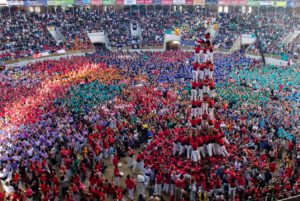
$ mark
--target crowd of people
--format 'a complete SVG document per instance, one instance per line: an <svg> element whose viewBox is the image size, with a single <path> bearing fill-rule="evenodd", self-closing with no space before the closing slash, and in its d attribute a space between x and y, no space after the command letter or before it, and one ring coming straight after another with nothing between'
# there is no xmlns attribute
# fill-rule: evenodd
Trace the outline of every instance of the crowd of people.
<svg viewBox="0 0 300 201"><path fill-rule="evenodd" d="M254 34L256 29L264 53L279 55L286 55L292 58L299 58L299 46L296 39L289 44L282 44L281 41L292 31L299 28L299 18L292 16L287 13L243 13L235 11L228 13L216 13L202 9L195 9L186 7L180 10L148 9L141 9L138 11L131 11L131 9L112 10L102 13L96 10L83 8L59 9L59 8L52 12L44 13L32 13L22 10L14 11L14 15L11 15L7 12L0 12L1 37L0 60L7 60L31 56L36 53L41 52L47 52L51 53L61 49L69 50L88 49L93 48L87 33L92 32L105 31L108 37L110 46L118 48L126 48L135 44L141 47L163 47L164 34L166 30L173 30L177 28L181 31L181 45L190 48L194 46L194 40L204 33L209 26L216 22L218 28L216 36L213 39L213 43L220 48L225 49L230 49L238 37L242 34ZM53 27L61 33L63 37L61 41L55 41L47 29L49 27ZM129 27L133 22L137 23L141 31L140 36L133 36ZM258 52L258 42L247 48L251 52Z"/></svg>
<svg viewBox="0 0 300 201"><path fill-rule="evenodd" d="M0 199L20 200L146 200L168 199L177 201L188 200L257 200L289 197L299 194L300 140L299 126L300 74L299 66L263 66L259 60L247 58L240 53L228 54L214 54L212 63L214 67L213 74L215 84L214 101L215 109L214 130L203 130L191 129L191 93L193 86L189 83L193 79L194 53L177 51L163 52L116 52L102 51L93 54L55 60L46 60L24 66L7 68L0 73L0 82L3 93L1 97L0 174L3 190ZM201 152L200 160L192 160L189 145L198 147L193 143L200 143L199 134L205 136L224 136L220 142L228 152L224 155ZM179 142L179 151L172 152Z"/></svg>

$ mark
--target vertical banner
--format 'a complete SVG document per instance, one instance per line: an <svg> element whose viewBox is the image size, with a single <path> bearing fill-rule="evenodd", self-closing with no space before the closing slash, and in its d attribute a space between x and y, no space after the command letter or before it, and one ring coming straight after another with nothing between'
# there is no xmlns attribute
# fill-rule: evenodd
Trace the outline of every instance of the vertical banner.
<svg viewBox="0 0 300 201"><path fill-rule="evenodd" d="M136 0L124 0L124 5L136 5Z"/></svg>
<svg viewBox="0 0 300 201"><path fill-rule="evenodd" d="M205 5L205 0L193 0L193 4L196 5Z"/></svg>
<svg viewBox="0 0 300 201"><path fill-rule="evenodd" d="M116 3L116 1L114 0L103 0L102 3L104 5L115 5ZM123 0L122 0L122 6L124 2Z"/></svg>
<svg viewBox="0 0 300 201"><path fill-rule="evenodd" d="M161 0L153 0L153 4L161 4Z"/></svg>
<svg viewBox="0 0 300 201"><path fill-rule="evenodd" d="M13 6L23 6L24 4L23 0L8 0L8 5Z"/></svg>
<svg viewBox="0 0 300 201"><path fill-rule="evenodd" d="M90 0L90 3L93 5L98 5L96 6L102 5L102 0Z"/></svg>
<svg viewBox="0 0 300 201"><path fill-rule="evenodd" d="M173 0L173 4L176 5L184 5L185 4L185 0Z"/></svg>
<svg viewBox="0 0 300 201"><path fill-rule="evenodd" d="M161 0L161 4L164 5L172 5L173 4L173 0Z"/></svg>

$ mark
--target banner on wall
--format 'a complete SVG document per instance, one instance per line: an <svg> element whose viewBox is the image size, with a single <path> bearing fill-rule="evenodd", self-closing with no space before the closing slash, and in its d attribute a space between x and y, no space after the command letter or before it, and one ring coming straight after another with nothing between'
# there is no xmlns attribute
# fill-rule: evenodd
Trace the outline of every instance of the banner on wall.
<svg viewBox="0 0 300 201"><path fill-rule="evenodd" d="M196 5L205 5L205 0L193 0L193 4Z"/></svg>
<svg viewBox="0 0 300 201"><path fill-rule="evenodd" d="M47 0L24 0L24 5L27 6L47 6Z"/></svg>
<svg viewBox="0 0 300 201"><path fill-rule="evenodd" d="M185 0L185 5L193 5L193 0Z"/></svg>
<svg viewBox="0 0 300 201"><path fill-rule="evenodd" d="M104 5L115 5L116 3L116 1L114 0L103 0L102 3ZM124 0L119 1L123 3L121 5L125 4L124 3Z"/></svg>
<svg viewBox="0 0 300 201"><path fill-rule="evenodd" d="M74 4L77 5L86 5L91 4L90 0L75 0Z"/></svg>
<svg viewBox="0 0 300 201"><path fill-rule="evenodd" d="M273 5L273 1L259 1L259 5L262 6L272 6Z"/></svg>
<svg viewBox="0 0 300 201"><path fill-rule="evenodd" d="M185 4L185 0L173 0L173 4L176 5L184 5Z"/></svg>
<svg viewBox="0 0 300 201"><path fill-rule="evenodd" d="M247 0L219 0L219 5L247 5Z"/></svg>
<svg viewBox="0 0 300 201"><path fill-rule="evenodd" d="M300 1L298 0L287 0L286 5L288 7L300 7Z"/></svg>
<svg viewBox="0 0 300 201"><path fill-rule="evenodd" d="M124 0L124 5L136 5L136 0Z"/></svg>
<svg viewBox="0 0 300 201"><path fill-rule="evenodd" d="M23 6L24 4L23 0L11 0L7 1L8 3L8 5L13 6Z"/></svg>
<svg viewBox="0 0 300 201"><path fill-rule="evenodd" d="M61 0L48 0L47 2L48 6L57 6L61 5Z"/></svg>
<svg viewBox="0 0 300 201"><path fill-rule="evenodd" d="M148 4L146 5L151 4L152 4L152 0L144 0L144 4Z"/></svg>
<svg viewBox="0 0 300 201"><path fill-rule="evenodd" d="M164 5L172 5L173 4L173 0L161 0L161 4Z"/></svg>
<svg viewBox="0 0 300 201"><path fill-rule="evenodd" d="M153 0L153 4L161 4L161 0Z"/></svg>
<svg viewBox="0 0 300 201"><path fill-rule="evenodd" d="M286 7L287 2L282 0L277 0L279 1L274 0L273 2L273 6L278 7Z"/></svg>
<svg viewBox="0 0 300 201"><path fill-rule="evenodd" d="M0 7L3 6L7 6L8 5L7 0L0 0Z"/></svg>
<svg viewBox="0 0 300 201"><path fill-rule="evenodd" d="M93 5L102 5L102 0L90 0L90 3Z"/></svg>
<svg viewBox="0 0 300 201"><path fill-rule="evenodd" d="M136 0L136 3L139 4L144 4L145 1L143 0Z"/></svg>
<svg viewBox="0 0 300 201"><path fill-rule="evenodd" d="M247 5L252 6L259 6L259 0L248 0Z"/></svg>
<svg viewBox="0 0 300 201"><path fill-rule="evenodd" d="M61 0L61 6L72 6L74 4L74 0Z"/></svg>
<svg viewBox="0 0 300 201"><path fill-rule="evenodd" d="M206 0L206 4L209 4L218 5L219 0Z"/></svg>

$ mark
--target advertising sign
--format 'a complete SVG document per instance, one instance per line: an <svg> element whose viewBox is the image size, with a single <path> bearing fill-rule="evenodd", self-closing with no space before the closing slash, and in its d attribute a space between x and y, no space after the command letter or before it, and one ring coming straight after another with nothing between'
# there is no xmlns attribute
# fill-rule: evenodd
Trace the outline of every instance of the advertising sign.
<svg viewBox="0 0 300 201"><path fill-rule="evenodd" d="M185 0L173 0L173 4L176 5L184 5L185 4Z"/></svg>
<svg viewBox="0 0 300 201"><path fill-rule="evenodd" d="M205 5L205 0L194 0L193 3L195 5Z"/></svg>
<svg viewBox="0 0 300 201"><path fill-rule="evenodd" d="M116 3L116 1L114 0L103 0L102 3L104 5L115 5ZM122 0L122 4L123 4L123 0Z"/></svg>
<svg viewBox="0 0 300 201"><path fill-rule="evenodd" d="M124 0L124 5L136 5L136 0Z"/></svg>
<svg viewBox="0 0 300 201"><path fill-rule="evenodd" d="M173 0L161 0L161 4L164 5L172 5L173 4Z"/></svg>
<svg viewBox="0 0 300 201"><path fill-rule="evenodd" d="M13 6L23 6L24 4L23 0L11 0L7 1L8 3L8 5Z"/></svg>
<svg viewBox="0 0 300 201"><path fill-rule="evenodd" d="M47 0L24 0L24 5L27 6L47 6Z"/></svg>

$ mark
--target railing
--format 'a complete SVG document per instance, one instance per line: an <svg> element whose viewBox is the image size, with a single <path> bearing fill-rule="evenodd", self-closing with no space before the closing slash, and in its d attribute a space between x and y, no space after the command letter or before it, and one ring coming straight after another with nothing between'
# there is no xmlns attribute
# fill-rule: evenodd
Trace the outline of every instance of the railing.
<svg viewBox="0 0 300 201"><path fill-rule="evenodd" d="M32 60L36 60L41 59L53 57L57 56L70 55L82 53L90 53L95 52L95 49L87 49L85 50L74 50L68 51L64 54L54 53L48 55L48 56L37 58L33 58L33 56L27 57L16 59L4 61L4 65L8 65L16 63L28 61Z"/></svg>
<svg viewBox="0 0 300 201"><path fill-rule="evenodd" d="M74 50L68 51L64 54L53 53L48 56L37 58L33 58L33 56L16 59L15 59L4 61L4 65L14 64L15 63L27 61L53 57L57 56L70 55L82 53L91 53L95 52L95 49L87 49L85 50ZM135 49L135 50L140 51L161 51L163 50L163 46L143 46L139 49ZM280 55L265 54L265 57L275 59L282 60ZM215 51L227 54L229 54L231 49L227 49L219 48ZM260 55L261 54L251 51L246 51L246 55L259 57ZM193 51L193 47L188 47L184 46L180 48L182 49L180 50L187 51ZM133 50L129 45L128 47L124 47L121 49L126 50L133 51ZM300 61L296 59L292 59L291 61L296 64L300 64ZM118 51L118 48L112 46L111 51Z"/></svg>

